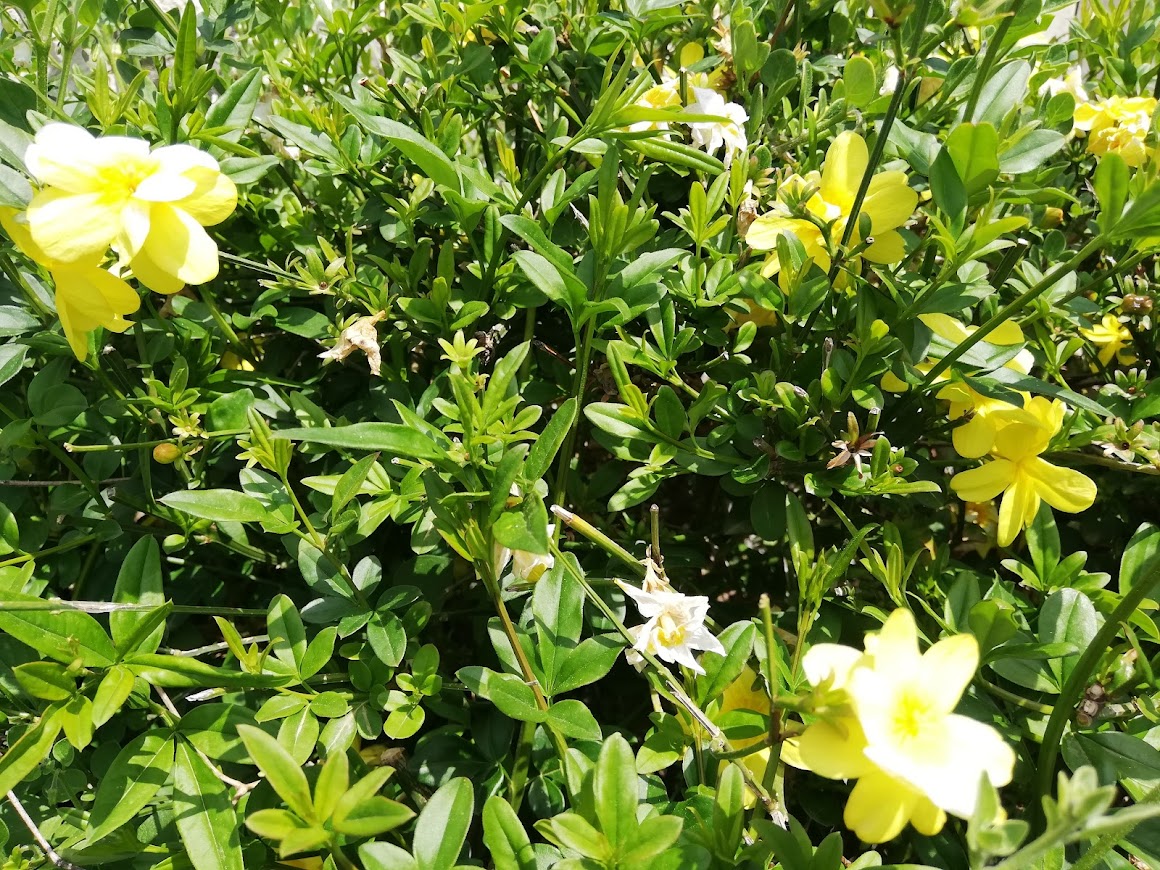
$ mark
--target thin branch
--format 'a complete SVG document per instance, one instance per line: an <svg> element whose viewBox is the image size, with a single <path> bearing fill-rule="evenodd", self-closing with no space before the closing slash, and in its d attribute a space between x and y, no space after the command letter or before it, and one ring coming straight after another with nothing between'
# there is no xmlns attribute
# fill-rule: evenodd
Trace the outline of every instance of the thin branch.
<svg viewBox="0 0 1160 870"><path fill-rule="evenodd" d="M9 791L6 796L16 813L23 822L50 863L61 870L83 870L83 868L68 861L59 855L44 836L13 791Z"/></svg>

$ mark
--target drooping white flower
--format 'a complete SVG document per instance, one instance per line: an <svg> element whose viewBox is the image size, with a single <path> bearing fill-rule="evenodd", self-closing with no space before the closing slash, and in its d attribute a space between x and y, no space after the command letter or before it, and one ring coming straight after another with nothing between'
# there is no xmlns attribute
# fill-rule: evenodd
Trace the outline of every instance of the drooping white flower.
<svg viewBox="0 0 1160 870"><path fill-rule="evenodd" d="M645 623L628 629L633 639L633 648L627 652L630 663L637 664L640 660L640 653L649 652L664 661L682 665L699 674L705 673L694 655L694 651L707 651L724 654L725 650L719 641L704 625L708 609L708 598L704 596L688 596L673 590L660 582L649 584L646 576L646 588L639 588L617 581L621 589L633 599Z"/></svg>
<svg viewBox="0 0 1160 870"><path fill-rule="evenodd" d="M693 88L695 101L686 107L687 113L718 116L726 120L707 122L694 122L690 124L692 141L709 154L714 154L724 146L725 151L723 159L726 166L730 164L734 156L748 147L744 127L749 118L746 112L739 104L728 102L714 90L702 88Z"/></svg>

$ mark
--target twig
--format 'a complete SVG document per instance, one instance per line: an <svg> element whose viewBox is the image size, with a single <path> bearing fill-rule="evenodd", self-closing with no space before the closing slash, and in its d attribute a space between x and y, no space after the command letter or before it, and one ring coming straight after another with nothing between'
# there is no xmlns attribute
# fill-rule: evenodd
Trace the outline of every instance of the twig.
<svg viewBox="0 0 1160 870"><path fill-rule="evenodd" d="M13 791L9 791L6 796L16 813L23 822L47 858L54 866L63 870L84 870L80 866L69 862L58 854L43 835L35 823Z"/></svg>

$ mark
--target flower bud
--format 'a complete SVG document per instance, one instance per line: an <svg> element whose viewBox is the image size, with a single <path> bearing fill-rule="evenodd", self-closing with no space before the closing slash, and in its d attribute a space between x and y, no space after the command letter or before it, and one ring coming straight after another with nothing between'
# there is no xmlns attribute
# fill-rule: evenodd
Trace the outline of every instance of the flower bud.
<svg viewBox="0 0 1160 870"><path fill-rule="evenodd" d="M1049 229L1057 227L1062 222L1064 215L1062 209L1055 207L1047 207L1040 222L1040 227L1044 229Z"/></svg>
<svg viewBox="0 0 1160 870"><path fill-rule="evenodd" d="M164 442L155 446L152 453L154 461L159 464L166 465L171 464L181 457L183 454L182 450L175 444L171 442Z"/></svg>

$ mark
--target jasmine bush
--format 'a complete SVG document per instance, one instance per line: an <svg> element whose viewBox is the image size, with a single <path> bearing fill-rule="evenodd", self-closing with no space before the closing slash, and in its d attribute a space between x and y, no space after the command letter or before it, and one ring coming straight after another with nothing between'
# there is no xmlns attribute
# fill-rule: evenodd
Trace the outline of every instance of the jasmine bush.
<svg viewBox="0 0 1160 870"><path fill-rule="evenodd" d="M1160 158L1155 131L1160 11L1147 2L824 0L477 2L13 0L0 11L0 789L3 867L597 870L894 867L1111 869L1160 865L1156 479L1160 471L1160 385L1153 314L1160 228Z"/></svg>

